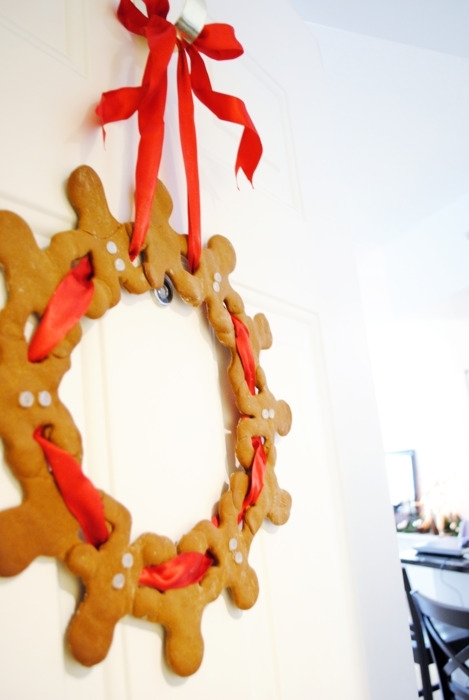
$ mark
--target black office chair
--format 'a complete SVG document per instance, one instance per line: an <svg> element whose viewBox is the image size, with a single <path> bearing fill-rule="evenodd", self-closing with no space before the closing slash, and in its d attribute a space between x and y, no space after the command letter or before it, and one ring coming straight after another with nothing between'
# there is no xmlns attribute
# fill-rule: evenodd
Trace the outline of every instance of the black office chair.
<svg viewBox="0 0 469 700"><path fill-rule="evenodd" d="M433 663L433 659L429 643L424 632L415 603L412 597L410 582L405 568L402 569L405 589L409 607L410 615L410 624L409 622L414 662L419 666L421 682L421 687L418 692L418 696L423 698L423 700L433 700L433 692L439 689L439 683L431 683L430 671L430 667Z"/></svg>
<svg viewBox="0 0 469 700"><path fill-rule="evenodd" d="M437 668L441 694L443 700L469 700L469 625L469 610L448 605L434 601L414 591L410 595L414 602L422 626L426 632L433 658Z"/></svg>

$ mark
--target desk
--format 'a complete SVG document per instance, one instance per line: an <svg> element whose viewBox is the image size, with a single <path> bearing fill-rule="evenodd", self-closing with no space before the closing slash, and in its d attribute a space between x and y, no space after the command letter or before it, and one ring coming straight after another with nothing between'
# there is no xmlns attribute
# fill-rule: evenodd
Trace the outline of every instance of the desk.
<svg viewBox="0 0 469 700"><path fill-rule="evenodd" d="M446 557L439 555L430 555L418 554L415 549L400 551L400 559L402 564L415 566L426 567L434 569L459 572L469 574L469 558ZM469 578L466 583L469 588Z"/></svg>
<svg viewBox="0 0 469 700"><path fill-rule="evenodd" d="M406 568L412 588L429 597L448 604L469 608L469 575L469 559L463 558L422 555L417 554L416 550L409 547L410 542L406 542L399 538L400 550L399 554L401 563ZM416 546L416 541L411 544ZM402 547L407 543L407 548Z"/></svg>

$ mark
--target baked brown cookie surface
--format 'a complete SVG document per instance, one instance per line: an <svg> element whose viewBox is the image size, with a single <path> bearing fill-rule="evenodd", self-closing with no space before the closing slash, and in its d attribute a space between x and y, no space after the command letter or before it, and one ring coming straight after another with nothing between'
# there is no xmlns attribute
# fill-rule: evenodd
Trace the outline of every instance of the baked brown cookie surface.
<svg viewBox="0 0 469 700"><path fill-rule="evenodd" d="M77 228L54 235L48 248L40 250L28 225L12 212L0 211L0 261L7 287L7 300L0 312L0 435L3 441L5 460L23 492L22 504L0 512L0 576L16 576L41 554L59 559L83 582L84 594L71 621L67 635L72 655L88 667L106 658L116 623L127 614L161 624L166 630L165 647L168 664L175 673L185 676L195 673L203 658L201 623L204 607L229 588L234 604L244 610L255 604L258 593L257 577L248 560L252 540L266 517L279 526L289 518L291 496L279 487L275 474L275 436L288 434L292 417L287 403L273 397L260 364L260 353L272 343L268 322L261 313L250 319L239 294L232 288L229 279L237 259L231 243L222 236L213 236L202 251L198 268L192 275L186 268L187 237L174 231L168 222L173 203L162 182L158 184L147 238L137 264L130 262L128 250L133 225L119 223L109 211L101 182L93 169L83 165L73 172L68 183L68 197L78 216ZM205 309L216 339L230 350L228 379L239 414L235 451L240 464L218 504L218 515L211 520L202 520L176 544L163 535L147 533L130 542L131 516L123 504L79 478L83 455L81 435L59 395L60 382L71 365L71 352L81 340L80 314L97 320L120 301L122 288L134 295L161 288L167 277L184 302ZM78 284L83 291L83 308L75 313L62 313L62 331L47 347L37 341L45 324L57 325L53 315L64 286ZM84 526L92 500L101 519L99 536L94 542ZM71 504L62 485L71 472L77 480ZM38 337L27 338L25 327L38 318ZM170 583L158 584L161 571ZM184 570L180 579L174 572L176 566Z"/></svg>

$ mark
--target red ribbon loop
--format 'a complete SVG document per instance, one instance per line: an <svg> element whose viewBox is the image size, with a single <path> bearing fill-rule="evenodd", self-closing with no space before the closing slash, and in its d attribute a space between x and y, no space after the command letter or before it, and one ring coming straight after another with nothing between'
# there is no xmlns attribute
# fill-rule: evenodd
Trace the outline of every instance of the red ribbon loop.
<svg viewBox="0 0 469 700"><path fill-rule="evenodd" d="M215 60L230 60L244 53L241 44L237 41L232 26L224 24L207 24L192 45L177 36L176 28L166 19L169 8L168 0L145 0L147 17L129 0L121 0L116 15L125 28L147 38L149 53L141 87L126 87L104 93L96 109L104 129L107 123L127 119L137 111L140 137L136 166L135 223L129 250L130 259L135 259L143 246L150 220L153 197L156 187L162 152L164 133L164 113L167 89L167 69L174 47L178 48L178 88L180 136L187 181L189 257L189 266L192 272L198 267L201 248L200 197L195 129L193 115L192 91L218 118L244 126L236 161L235 172L243 170L250 183L262 153L261 141L243 102L237 98L213 91L200 52ZM188 55L191 63L190 71L187 61Z"/></svg>
<svg viewBox="0 0 469 700"><path fill-rule="evenodd" d="M236 38L233 27L226 24L214 23L205 26L192 44L195 48L214 60L229 60L237 58L243 54L243 48Z"/></svg>

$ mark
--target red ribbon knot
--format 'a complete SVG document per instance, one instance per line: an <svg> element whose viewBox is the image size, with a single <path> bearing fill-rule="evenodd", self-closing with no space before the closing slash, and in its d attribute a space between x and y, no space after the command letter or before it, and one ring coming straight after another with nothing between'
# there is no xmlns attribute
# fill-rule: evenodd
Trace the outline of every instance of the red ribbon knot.
<svg viewBox="0 0 469 700"><path fill-rule="evenodd" d="M200 193L193 98L193 94L220 119L241 125L243 129L235 165L235 175L242 169L250 183L262 154L262 143L242 99L213 91L201 53L215 60L228 60L242 56L243 48L236 38L232 26L225 24L207 24L191 44L166 18L169 10L168 0L144 0L148 15L142 14L130 0L121 0L117 12L118 19L128 31L145 37L148 41L149 53L140 87L125 87L103 93L96 110L104 128L107 123L127 119L137 111L140 137L136 164L135 221L129 252L132 260L138 255L144 243L150 220L151 210L161 159L164 135L164 113L167 91L167 69L174 49L178 50L177 83L180 137L187 184L188 228L188 260L191 273L197 269L201 251Z"/></svg>

